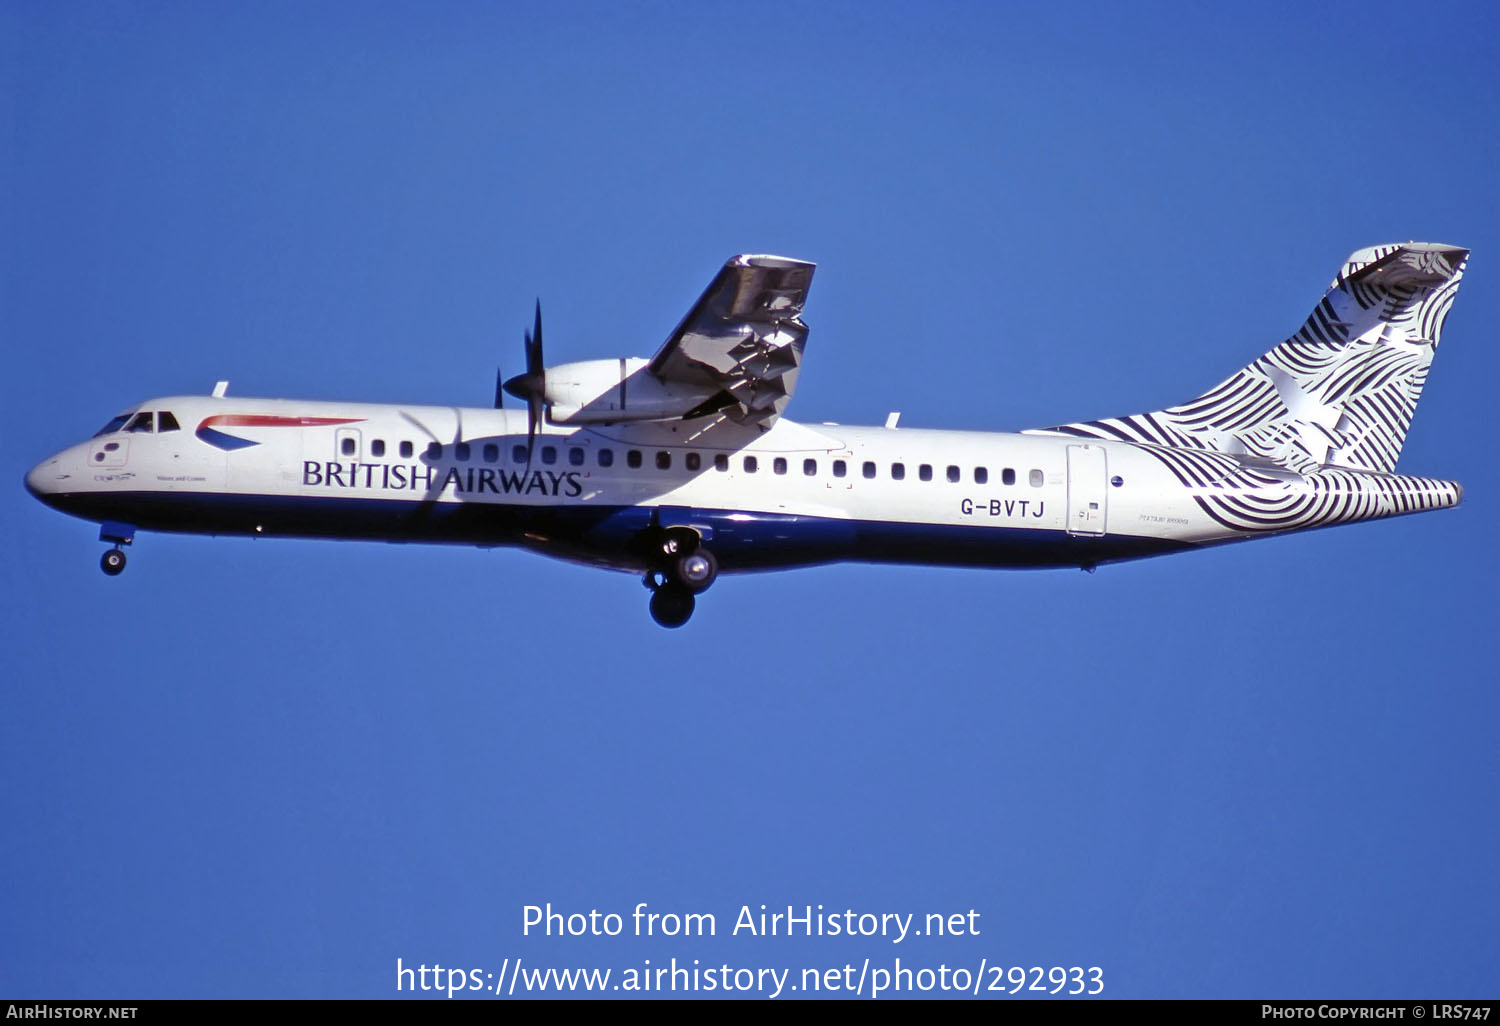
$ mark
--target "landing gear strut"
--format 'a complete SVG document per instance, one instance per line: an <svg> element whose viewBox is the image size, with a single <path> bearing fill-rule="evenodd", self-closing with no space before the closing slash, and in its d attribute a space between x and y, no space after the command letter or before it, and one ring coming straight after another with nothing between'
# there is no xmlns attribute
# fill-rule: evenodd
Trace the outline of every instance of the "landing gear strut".
<svg viewBox="0 0 1500 1026"><path fill-rule="evenodd" d="M653 619L660 625L667 628L681 627L691 617L696 604L695 595L710 588L718 573L718 563L712 552L702 545L702 540L696 531L681 527L669 529L662 533L657 550L656 566L646 574L645 584L652 592L649 609Z"/></svg>
<svg viewBox="0 0 1500 1026"><path fill-rule="evenodd" d="M126 564L126 557L123 550L117 547L106 550L101 559L101 568L106 575L113 576L119 575L124 569Z"/></svg>

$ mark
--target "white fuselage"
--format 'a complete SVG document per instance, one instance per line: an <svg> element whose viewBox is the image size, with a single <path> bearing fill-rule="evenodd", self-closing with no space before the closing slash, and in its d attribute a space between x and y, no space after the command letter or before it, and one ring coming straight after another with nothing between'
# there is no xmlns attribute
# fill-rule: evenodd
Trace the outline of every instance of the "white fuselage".
<svg viewBox="0 0 1500 1026"><path fill-rule="evenodd" d="M993 566L1085 566L1248 536L1216 519L1166 465L1137 444L1043 434L1009 434L798 424L782 419L765 432L724 424L693 430L691 423L540 427L528 463L526 414L506 410L177 396L145 402L136 410L171 414L172 430L115 430L65 450L34 468L26 483L43 501L89 519L155 530L518 545L602 566L639 570L650 562L633 540L649 529L682 526L698 531L728 572L847 560ZM1294 474L1263 487L1283 491L1299 487Z"/></svg>

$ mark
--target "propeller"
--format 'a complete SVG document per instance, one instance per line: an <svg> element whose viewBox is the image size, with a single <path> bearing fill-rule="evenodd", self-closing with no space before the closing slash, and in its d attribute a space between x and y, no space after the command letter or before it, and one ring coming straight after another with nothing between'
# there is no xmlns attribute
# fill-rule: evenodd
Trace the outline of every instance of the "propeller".
<svg viewBox="0 0 1500 1026"><path fill-rule="evenodd" d="M526 333L524 344L526 364L526 372L503 382L503 391L527 402L528 426L527 462L530 463L537 427L543 412L546 387L542 339L542 324L539 298L536 305L534 330ZM499 395L497 391L497 408L499 404Z"/></svg>

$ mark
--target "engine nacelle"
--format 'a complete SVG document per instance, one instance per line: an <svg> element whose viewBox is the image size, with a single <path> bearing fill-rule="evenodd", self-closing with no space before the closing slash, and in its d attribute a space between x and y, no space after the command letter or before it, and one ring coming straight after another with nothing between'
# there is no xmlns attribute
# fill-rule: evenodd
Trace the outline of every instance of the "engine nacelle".
<svg viewBox="0 0 1500 1026"><path fill-rule="evenodd" d="M553 423L572 424L679 419L700 406L717 392L712 388L679 384L666 385L647 369L650 362L642 357L573 362L546 368L544 400L548 407L548 419Z"/></svg>

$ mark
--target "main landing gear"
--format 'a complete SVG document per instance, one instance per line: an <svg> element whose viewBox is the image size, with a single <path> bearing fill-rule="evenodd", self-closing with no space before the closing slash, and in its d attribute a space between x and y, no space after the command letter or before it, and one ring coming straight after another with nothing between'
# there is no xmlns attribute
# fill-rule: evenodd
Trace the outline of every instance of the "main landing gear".
<svg viewBox="0 0 1500 1026"><path fill-rule="evenodd" d="M654 620L664 628L677 628L686 623L695 609L695 595L711 586L718 573L718 563L710 550L703 546L697 532L687 528L670 528L660 534L655 555L656 566L647 573L644 580L645 586L652 591L649 609Z"/></svg>

